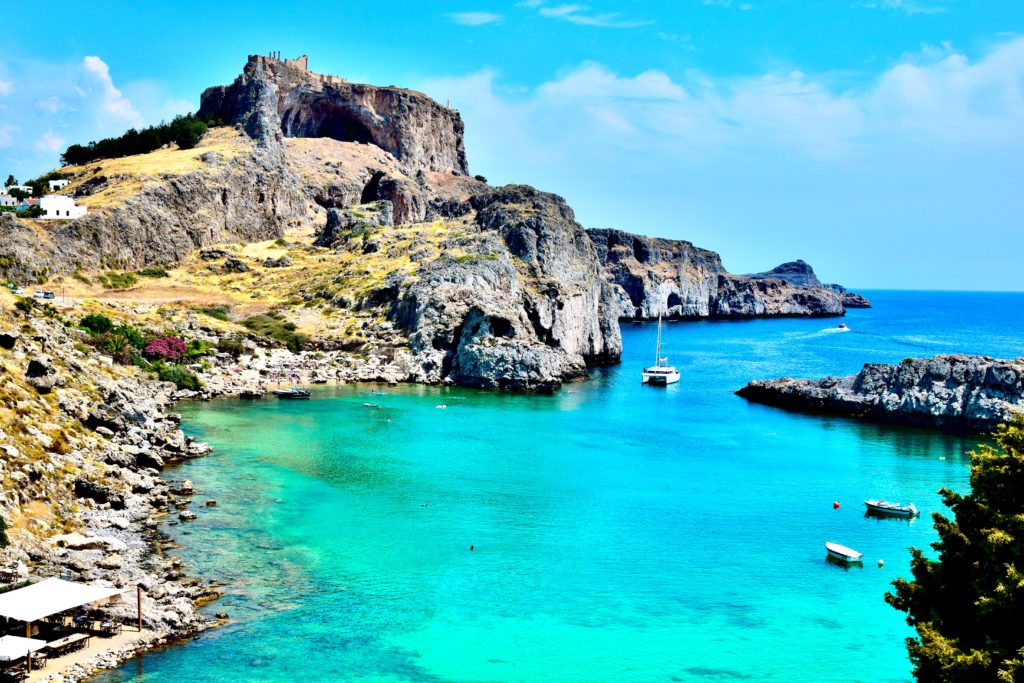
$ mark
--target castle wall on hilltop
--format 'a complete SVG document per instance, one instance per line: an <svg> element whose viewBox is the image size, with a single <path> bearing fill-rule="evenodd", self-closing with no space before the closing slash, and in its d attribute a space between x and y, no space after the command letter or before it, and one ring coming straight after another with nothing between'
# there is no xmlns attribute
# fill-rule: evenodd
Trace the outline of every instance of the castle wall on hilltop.
<svg viewBox="0 0 1024 683"><path fill-rule="evenodd" d="M391 86L383 87L352 83L336 76L318 74L308 70L308 57L282 60L276 52L272 55L250 55L242 74L231 85L208 88L202 95L199 115L240 125L254 138L266 145L278 145L283 137L326 137L348 142L373 144L389 152L411 170L469 173L463 138L464 126L459 113L438 103L421 93Z"/></svg>

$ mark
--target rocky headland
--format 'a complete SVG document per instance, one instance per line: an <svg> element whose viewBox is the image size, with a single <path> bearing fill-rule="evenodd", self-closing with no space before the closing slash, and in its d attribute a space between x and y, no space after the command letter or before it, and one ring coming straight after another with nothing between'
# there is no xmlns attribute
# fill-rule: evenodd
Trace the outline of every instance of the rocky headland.
<svg viewBox="0 0 1024 683"><path fill-rule="evenodd" d="M824 285L817 280L810 266L801 261L783 265L773 271L749 276L731 274L726 271L717 253L697 247L687 241L648 237L613 229L589 229L588 233L609 281L615 285L618 295L619 316L624 319L649 320L659 318L682 320L701 318L740 318L778 316L842 316L849 305L869 306L867 300L836 285ZM799 265L800 277L789 266Z"/></svg>
<svg viewBox="0 0 1024 683"><path fill-rule="evenodd" d="M829 289L839 294L845 308L870 308L870 301L861 295L851 292L841 285L835 284L824 284L818 279L811 266L799 258L798 260L781 264L768 271L749 275L750 278L783 280L795 286L805 289L816 289L820 288Z"/></svg>
<svg viewBox="0 0 1024 683"><path fill-rule="evenodd" d="M359 343L391 344L391 356L404 360L407 380L488 388L547 390L586 376L588 367L617 362L621 349L617 319L779 316L839 316L859 299L838 287L821 285L812 273L799 282L782 272L749 277L726 272L718 255L683 241L650 238L614 230L583 230L563 198L522 185L494 189L481 177L470 176L459 113L409 89L358 84L308 70L308 60L252 55L234 83L208 88L202 95L199 116L227 125L213 128L193 150L171 147L132 157L99 160L59 171L71 182L64 190L89 209L86 217L57 222L0 216L0 275L24 283L73 278L85 281L97 271L179 267L197 250L227 243L249 244L309 233L319 264L291 268L292 258L243 265L233 256L216 265L219 273L241 276L220 279L222 291L246 291L272 302L270 283L293 294L271 305L276 315L307 322L320 346L359 351ZM325 318L347 318L344 335L330 339ZM324 308L315 321L299 308ZM282 266L271 278L264 263Z"/></svg>
<svg viewBox="0 0 1024 683"><path fill-rule="evenodd" d="M869 363L856 375L818 379L795 379L755 380L736 393L752 401L802 411L835 414L895 424L931 428L960 433L980 433L989 431L1024 411L1024 358L1002 360L979 356L941 355L932 358L906 359L897 365Z"/></svg>

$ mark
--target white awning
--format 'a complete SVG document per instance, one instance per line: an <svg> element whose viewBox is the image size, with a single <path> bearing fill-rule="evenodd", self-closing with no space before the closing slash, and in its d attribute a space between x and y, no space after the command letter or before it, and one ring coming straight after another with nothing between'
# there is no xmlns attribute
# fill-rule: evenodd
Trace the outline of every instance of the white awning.
<svg viewBox="0 0 1024 683"><path fill-rule="evenodd" d="M0 594L0 615L24 622L32 622L48 616L103 600L122 593L121 589L74 583L55 578L49 578L26 587Z"/></svg>
<svg viewBox="0 0 1024 683"><path fill-rule="evenodd" d="M11 661L24 657L29 653L40 649L46 646L46 641L37 639L31 639L17 636L5 635L0 638L0 661Z"/></svg>

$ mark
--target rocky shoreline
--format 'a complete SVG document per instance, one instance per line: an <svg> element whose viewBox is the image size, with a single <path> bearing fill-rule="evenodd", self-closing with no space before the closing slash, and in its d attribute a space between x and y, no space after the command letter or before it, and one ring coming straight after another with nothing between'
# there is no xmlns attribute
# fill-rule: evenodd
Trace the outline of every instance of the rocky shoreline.
<svg viewBox="0 0 1024 683"><path fill-rule="evenodd" d="M10 545L0 550L0 561L19 576L11 587L50 576L123 588L131 597L103 607L111 618L134 624L136 619L135 587L143 587L143 622L147 631L139 639L47 676L47 680L78 681L98 670L118 665L138 651L194 634L219 623L200 614L197 607L221 595L215 583L189 576L182 560L167 554L171 543L159 528L196 519L188 508L195 493L191 483L169 480L162 473L167 465L207 454L210 448L185 436L179 428L180 418L169 412L179 393L172 384L154 381L134 369L115 366L100 354L88 354L76 347L76 334L55 320L28 318L18 327L0 326L0 376L2 380L2 409L12 411L21 418L0 431L0 473L5 481L0 500Z"/></svg>
<svg viewBox="0 0 1024 683"><path fill-rule="evenodd" d="M787 378L753 381L735 393L751 401L800 411L841 415L894 424L937 429L958 433L984 433L1024 412L1024 358L1003 360L980 356L956 355L940 355L930 358L906 359L897 365L869 363L857 374L844 377L828 377L816 380Z"/></svg>

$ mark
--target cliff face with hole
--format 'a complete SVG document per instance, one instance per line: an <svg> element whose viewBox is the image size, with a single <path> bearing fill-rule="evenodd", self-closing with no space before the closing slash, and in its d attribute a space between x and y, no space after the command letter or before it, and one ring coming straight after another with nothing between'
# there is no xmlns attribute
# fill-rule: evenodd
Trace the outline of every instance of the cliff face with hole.
<svg viewBox="0 0 1024 683"><path fill-rule="evenodd" d="M280 60L252 54L240 76L231 85L208 88L202 95L199 115L241 125L255 139L267 145L280 144L282 138L331 138L339 141L372 144L388 152L410 169L467 174L468 168L463 140L463 123L458 113L417 92L392 86L384 87L352 83L336 77L308 72L305 60Z"/></svg>
<svg viewBox="0 0 1024 683"><path fill-rule="evenodd" d="M942 355L931 358L906 359L897 365L868 364L857 374L844 377L827 377L819 380L787 378L753 381L736 393L752 401L803 411L837 414L883 422L940 429L963 433L988 431L1024 411L1024 358L1002 360L979 356Z"/></svg>
<svg viewBox="0 0 1024 683"><path fill-rule="evenodd" d="M844 314L843 296L834 289L818 284L794 284L781 278L757 277L730 274L725 270L717 253L699 248L687 241L653 238L612 229L592 229L587 231L595 245L597 255L609 281L621 288L619 316L625 319L645 320L655 319L660 315L667 319L721 318L772 316L839 316Z"/></svg>

